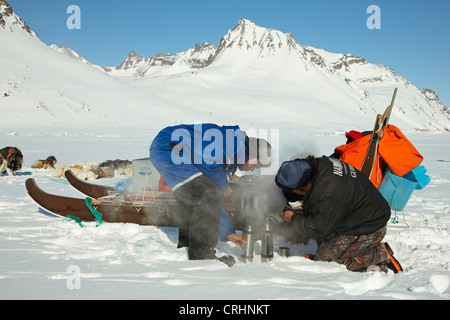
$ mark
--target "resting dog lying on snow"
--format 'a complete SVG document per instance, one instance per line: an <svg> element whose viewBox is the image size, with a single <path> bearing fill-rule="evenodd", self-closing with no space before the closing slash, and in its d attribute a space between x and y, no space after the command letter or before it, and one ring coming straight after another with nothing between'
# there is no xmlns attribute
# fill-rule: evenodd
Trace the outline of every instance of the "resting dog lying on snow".
<svg viewBox="0 0 450 320"><path fill-rule="evenodd" d="M125 160L110 160L100 163L88 161L78 162L69 165L55 164L55 168L52 174L53 177L64 177L65 171L70 170L79 178L83 180L94 180L102 178L109 178L113 177L117 175L125 175L131 177L132 171L131 161Z"/></svg>
<svg viewBox="0 0 450 320"><path fill-rule="evenodd" d="M64 164L56 163L52 173L52 177L63 178L65 171L70 170L79 178L85 180L94 180L98 178L93 174L90 170L99 166L99 163L95 162L87 161L80 162L76 162L68 165Z"/></svg>
<svg viewBox="0 0 450 320"><path fill-rule="evenodd" d="M55 166L57 162L56 158L54 156L50 156L43 160L36 160L31 166L31 168L38 169L42 169L55 168Z"/></svg>
<svg viewBox="0 0 450 320"><path fill-rule="evenodd" d="M98 168L91 168L90 172L92 172L97 176L96 179L103 178L108 178L113 177L117 175L125 175L131 177L132 175L132 162L127 160L121 160L117 159L115 160L108 160L99 164Z"/></svg>

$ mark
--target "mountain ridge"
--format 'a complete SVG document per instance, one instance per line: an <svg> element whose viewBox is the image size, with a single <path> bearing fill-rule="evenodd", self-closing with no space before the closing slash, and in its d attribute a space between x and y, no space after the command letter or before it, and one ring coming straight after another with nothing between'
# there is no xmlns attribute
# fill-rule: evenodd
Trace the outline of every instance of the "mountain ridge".
<svg viewBox="0 0 450 320"><path fill-rule="evenodd" d="M349 53L345 54L327 52L328 55L341 56L337 61L328 61L325 56L320 54L327 50L302 45L295 39L292 33L286 33L270 28L264 28L247 19L242 18L233 29L228 31L222 38L217 47L211 44L196 45L195 50L206 45L208 46L209 54L208 58L201 59L199 63L191 65L187 62L185 71L191 69L201 69L207 67L216 61L225 50L235 46L248 50L258 48L261 55L265 46L271 53L285 46L291 51L295 51L300 54L305 59L329 72L336 72L347 82L354 81L357 83L383 81L379 76L362 78L348 76L353 65L369 65L378 68L385 81L397 78L410 85L415 85L410 82L399 75L393 70L387 66L372 64L362 57L359 57ZM133 75L144 77L152 67L158 65L154 62L160 60L162 64L169 66L173 66L179 55L193 49L189 49L176 54L171 54L159 53L155 56L151 58L147 58L139 57L139 61L147 62L149 66L145 68L145 72L137 72ZM419 91L423 93L428 102L439 109L450 118L450 110L440 101L438 96L433 90L425 88L418 88ZM128 65L128 69L133 67L129 55L125 61L114 70L124 70L123 65ZM102 67L108 72L112 71L115 67ZM249 35L245 31L249 29L253 37L249 39ZM169 62L163 58L170 57L174 58ZM362 94L367 97L367 91Z"/></svg>
<svg viewBox="0 0 450 320"><path fill-rule="evenodd" d="M158 127L164 124L203 121L229 124L238 122L250 126L303 128L307 130L343 131L352 125L361 129L371 128L375 113L382 112L390 100L394 87L401 87L392 120L408 130L449 131L450 119L447 109L431 89L420 89L385 66L371 64L364 59L348 54L330 53L324 50L302 45L291 34L268 28L261 27L246 19L241 19L237 25L226 33L217 46L205 43L175 54L163 53L145 59L132 50L118 67L102 67L93 64L70 48L46 45L9 6L5 0L0 0L1 8L0 42L9 43L0 53L4 59L0 60L0 105L6 109L5 122L12 128L38 123L45 131L66 127L68 123L80 130L116 130L120 127L125 131L131 124L135 127Z"/></svg>

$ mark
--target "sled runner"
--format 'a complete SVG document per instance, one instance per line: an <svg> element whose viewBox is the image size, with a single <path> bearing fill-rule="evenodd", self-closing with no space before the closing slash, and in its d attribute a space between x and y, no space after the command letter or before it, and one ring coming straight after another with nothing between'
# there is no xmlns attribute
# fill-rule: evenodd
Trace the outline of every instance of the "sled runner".
<svg viewBox="0 0 450 320"><path fill-rule="evenodd" d="M48 211L63 217L73 216L83 221L91 222L96 220L96 213L101 215L102 221L113 223L133 223L141 225L147 225L173 227L177 227L175 218L178 213L178 206L175 200L165 196L149 201L139 201L127 200L122 197L106 197L95 199L89 198L75 198L51 194L48 193L39 188L33 178L26 179L26 186L28 193L32 199L42 207ZM79 186L82 190L84 186Z"/></svg>
<svg viewBox="0 0 450 320"><path fill-rule="evenodd" d="M66 171L65 175L71 186L86 195L86 198L76 198L58 195L48 193L39 188L34 179L29 177L26 182L26 188L30 197L45 210L62 217L73 217L83 221L92 222L96 220L96 214L100 216L104 222L117 223L133 223L141 225L147 225L171 227L178 227L177 222L180 208L171 191L141 191L134 194L125 194L117 192L112 187L90 183L80 179L74 175L71 171ZM240 199L228 200L224 202L224 207L231 216L233 222L235 221L240 209ZM241 183L234 183L235 186Z"/></svg>
<svg viewBox="0 0 450 320"><path fill-rule="evenodd" d="M40 207L53 214L63 217L68 217L87 222L93 222L99 219L109 223L132 223L142 225L173 227L178 227L178 216L183 214L171 191L138 191L134 193L123 193L115 192L114 188L90 183L78 178L68 170L65 174L72 187L84 194L86 198L77 198L51 194L40 189L33 178L26 180L26 188L30 196ZM262 195L262 199L276 198L278 201L272 201L266 206L258 210L261 217L268 217L271 213L280 213L286 204L282 203L267 190L262 187L259 179L255 176L251 179L234 179L229 182L234 191L235 197L225 198L223 206L229 217L232 224L236 230L243 230L247 219L245 213L247 207L242 205L242 201L248 193ZM276 230L277 234L285 232L280 228Z"/></svg>
<svg viewBox="0 0 450 320"><path fill-rule="evenodd" d="M72 186L79 191L84 194L95 199L111 195L117 192L112 188L107 186L90 183L88 183L78 178L70 169L65 172L65 177Z"/></svg>

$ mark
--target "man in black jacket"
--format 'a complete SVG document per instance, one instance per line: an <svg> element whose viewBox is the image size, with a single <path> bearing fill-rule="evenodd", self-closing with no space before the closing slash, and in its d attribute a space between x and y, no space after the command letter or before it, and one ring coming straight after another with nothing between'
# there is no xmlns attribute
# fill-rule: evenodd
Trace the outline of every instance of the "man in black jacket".
<svg viewBox="0 0 450 320"><path fill-rule="evenodd" d="M303 200L303 214L296 214L292 211L283 211L282 216L285 221L290 222L295 231L300 235L316 239L320 243L317 253L313 259L319 261L333 261L346 265L347 269L353 271L380 270L386 272L388 268L397 273L403 269L395 258L388 244L381 242L386 232L386 224L390 216L390 208L388 203L368 179L353 167L337 159L325 157L317 158L311 156L306 159L299 159L283 162L275 178L277 186L284 190L288 200Z"/></svg>

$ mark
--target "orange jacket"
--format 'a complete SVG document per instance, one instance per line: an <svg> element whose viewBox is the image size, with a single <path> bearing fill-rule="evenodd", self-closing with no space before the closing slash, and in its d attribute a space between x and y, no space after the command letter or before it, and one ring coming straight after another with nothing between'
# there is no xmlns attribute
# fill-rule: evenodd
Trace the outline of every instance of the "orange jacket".
<svg viewBox="0 0 450 320"><path fill-rule="evenodd" d="M394 174L399 176L403 176L416 167L422 162L423 157L412 144L395 125L390 125L383 128L383 135L379 142L377 156L374 163L374 169L370 178L371 182L378 188L382 180L383 174L382 169L385 164L390 167ZM367 135L348 144L342 145L335 148L335 153L339 156L341 160L360 170L370 143L371 135Z"/></svg>

